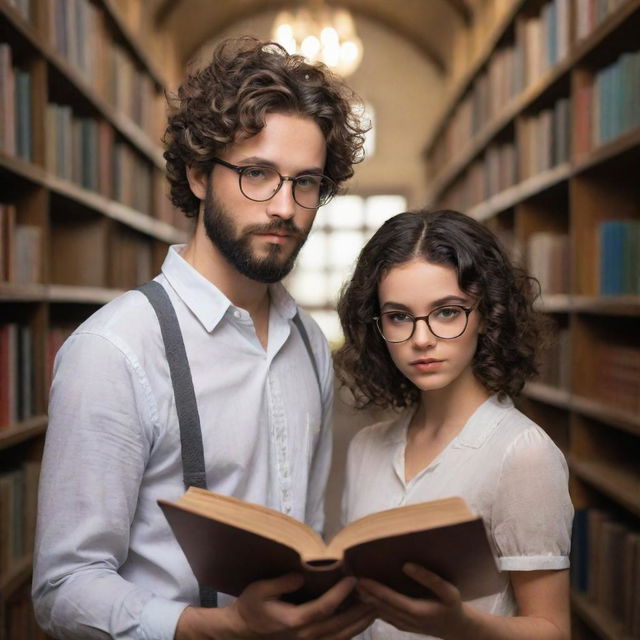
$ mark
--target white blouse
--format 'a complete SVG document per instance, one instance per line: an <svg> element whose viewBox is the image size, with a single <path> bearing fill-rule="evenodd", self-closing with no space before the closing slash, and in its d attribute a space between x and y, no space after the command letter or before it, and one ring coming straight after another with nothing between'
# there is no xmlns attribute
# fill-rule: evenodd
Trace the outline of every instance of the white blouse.
<svg viewBox="0 0 640 640"><path fill-rule="evenodd" d="M368 426L353 438L348 454L346 487L343 499L343 521L347 523L371 513L404 505L459 495L483 519L501 571L568 569L573 510L568 491L568 469L563 455L546 433L517 409L510 400L499 401L495 395L483 403L470 418L462 430L432 462L407 483L404 478L407 431L414 409L404 411L398 418ZM516 616L517 607L507 574L505 572L503 585L499 592L469 602L476 608L495 615ZM362 640L403 640L433 637L399 631L385 622L378 620L358 638Z"/></svg>

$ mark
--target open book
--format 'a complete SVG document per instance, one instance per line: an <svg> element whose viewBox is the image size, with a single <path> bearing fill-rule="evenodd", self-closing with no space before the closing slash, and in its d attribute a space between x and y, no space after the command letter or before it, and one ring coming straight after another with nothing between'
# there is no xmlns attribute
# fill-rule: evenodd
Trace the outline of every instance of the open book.
<svg viewBox="0 0 640 640"><path fill-rule="evenodd" d="M504 585L492 554L482 520L470 511L463 499L455 497L401 507L369 515L347 525L327 544L307 525L275 510L197 488L192 487L175 502L158 501L199 583L231 595L239 595L248 584L257 580L277 577L290 572L302 572L306 578L303 587L285 598L292 602L303 602L319 596L346 575L371 578L412 597L429 597L430 592L402 572L404 562L413 562L424 566L458 586L465 601L498 591Z"/></svg>

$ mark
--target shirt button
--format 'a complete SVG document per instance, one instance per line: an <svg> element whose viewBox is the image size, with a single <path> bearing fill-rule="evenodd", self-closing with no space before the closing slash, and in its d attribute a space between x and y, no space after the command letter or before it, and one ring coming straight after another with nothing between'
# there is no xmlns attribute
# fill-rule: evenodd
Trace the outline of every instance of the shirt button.
<svg viewBox="0 0 640 640"><path fill-rule="evenodd" d="M236 319L240 319L242 314L241 313L241 312L237 310L234 312L234 316Z"/></svg>

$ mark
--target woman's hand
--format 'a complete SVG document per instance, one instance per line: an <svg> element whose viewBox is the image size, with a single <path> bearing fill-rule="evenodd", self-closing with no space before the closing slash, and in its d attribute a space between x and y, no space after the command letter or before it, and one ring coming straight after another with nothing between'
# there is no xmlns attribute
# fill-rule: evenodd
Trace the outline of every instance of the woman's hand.
<svg viewBox="0 0 640 640"><path fill-rule="evenodd" d="M456 587L425 568L408 562L403 568L404 572L415 581L429 589L434 595L435 599L418 599L405 596L375 581L364 579L359 580L357 589L361 599L365 602L374 605L379 617L400 630L440 637L464 637L464 632L468 622L459 591Z"/></svg>
<svg viewBox="0 0 640 640"><path fill-rule="evenodd" d="M458 589L435 574L419 566L408 564L402 569L413 579L430 590L434 595L434 599L416 599L407 597L371 580L360 579L357 589L362 600L375 607L378 617L401 630L440 637L450 640L543 640L568 640L570 636L569 591L569 576L567 570L544 570L509 572L510 579L518 607L519 616L498 616L478 610L462 602Z"/></svg>

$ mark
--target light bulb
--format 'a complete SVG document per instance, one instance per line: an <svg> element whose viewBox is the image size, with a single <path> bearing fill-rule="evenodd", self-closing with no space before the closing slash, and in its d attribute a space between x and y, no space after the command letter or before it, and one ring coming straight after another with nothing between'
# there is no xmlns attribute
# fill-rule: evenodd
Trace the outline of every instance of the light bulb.
<svg viewBox="0 0 640 640"><path fill-rule="evenodd" d="M309 35L304 38L301 44L300 49L301 53L310 60L315 61L319 52L321 47L319 39L313 35Z"/></svg>

